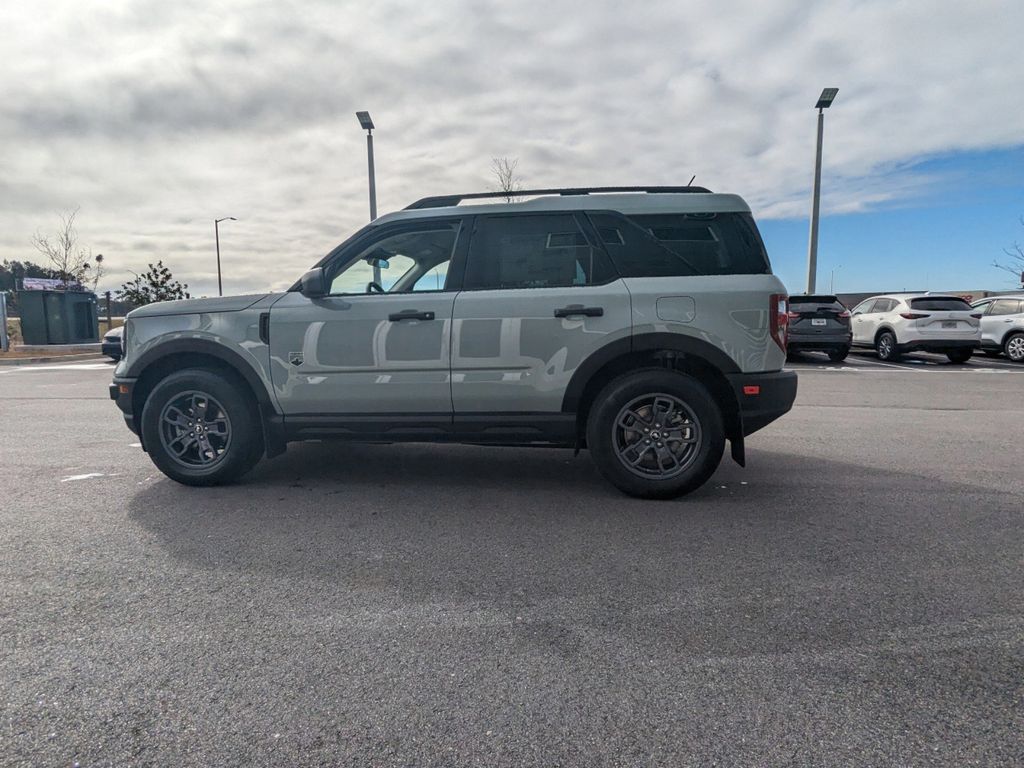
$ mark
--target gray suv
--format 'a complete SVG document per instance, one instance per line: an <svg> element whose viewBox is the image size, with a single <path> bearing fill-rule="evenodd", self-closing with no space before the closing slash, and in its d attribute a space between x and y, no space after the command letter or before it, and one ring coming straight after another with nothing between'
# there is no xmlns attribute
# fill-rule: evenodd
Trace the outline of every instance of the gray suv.
<svg viewBox="0 0 1024 768"><path fill-rule="evenodd" d="M796 394L796 375L784 370L788 297L781 281L774 276L749 208L741 198L696 187L628 187L523 191L524 202L494 203L490 193L427 198L372 222L329 253L286 293L187 300L152 304L127 315L123 357L116 369L110 394L158 468L174 480L194 486L231 482L293 441L328 438L374 442L425 441L587 448L606 479L631 496L659 498L675 497L699 487L715 472L728 439L734 460L744 465L744 437L790 410Z"/></svg>

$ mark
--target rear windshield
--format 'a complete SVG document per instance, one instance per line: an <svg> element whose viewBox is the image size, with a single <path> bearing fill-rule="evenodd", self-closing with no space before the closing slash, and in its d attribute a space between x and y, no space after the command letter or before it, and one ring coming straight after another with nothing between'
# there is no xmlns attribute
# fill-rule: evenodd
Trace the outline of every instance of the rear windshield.
<svg viewBox="0 0 1024 768"><path fill-rule="evenodd" d="M966 311L972 309L969 303L962 299L955 297L927 297L925 298L916 298L910 299L910 305L912 309L927 311Z"/></svg>
<svg viewBox="0 0 1024 768"><path fill-rule="evenodd" d="M606 247L623 277L755 274L771 274L770 264L762 241L751 215L747 213L685 213L623 216L619 214L593 213L591 217Z"/></svg>
<svg viewBox="0 0 1024 768"><path fill-rule="evenodd" d="M796 305L811 304L815 305L826 304L841 304L836 296L818 295L803 295L791 296L789 297L789 302L791 306Z"/></svg>

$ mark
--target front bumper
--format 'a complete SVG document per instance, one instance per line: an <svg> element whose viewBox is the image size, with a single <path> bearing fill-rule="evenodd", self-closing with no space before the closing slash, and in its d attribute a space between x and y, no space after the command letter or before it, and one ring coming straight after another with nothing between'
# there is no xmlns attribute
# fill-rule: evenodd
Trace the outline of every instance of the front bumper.
<svg viewBox="0 0 1024 768"><path fill-rule="evenodd" d="M135 379L121 378L115 377L113 381L109 386L109 394L111 398L122 412L127 427L137 435L141 434L133 411L133 392Z"/></svg>
<svg viewBox="0 0 1024 768"><path fill-rule="evenodd" d="M104 341L101 345L101 353L105 356L118 360L122 357L122 347L120 342L108 342Z"/></svg>
<svg viewBox="0 0 1024 768"><path fill-rule="evenodd" d="M738 403L743 437L757 431L786 413L792 408L797 392L797 374L792 371L780 371L771 373L732 374L728 376Z"/></svg>

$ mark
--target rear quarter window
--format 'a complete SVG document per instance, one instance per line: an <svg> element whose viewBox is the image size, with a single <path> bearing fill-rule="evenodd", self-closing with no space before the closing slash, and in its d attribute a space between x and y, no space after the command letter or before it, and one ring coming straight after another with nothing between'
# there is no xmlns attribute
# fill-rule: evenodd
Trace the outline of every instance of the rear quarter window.
<svg viewBox="0 0 1024 768"><path fill-rule="evenodd" d="M751 215L744 213L689 213L637 215L626 216L615 213L592 213L591 218L605 248L624 277L760 274L771 274L771 268L764 245Z"/></svg>

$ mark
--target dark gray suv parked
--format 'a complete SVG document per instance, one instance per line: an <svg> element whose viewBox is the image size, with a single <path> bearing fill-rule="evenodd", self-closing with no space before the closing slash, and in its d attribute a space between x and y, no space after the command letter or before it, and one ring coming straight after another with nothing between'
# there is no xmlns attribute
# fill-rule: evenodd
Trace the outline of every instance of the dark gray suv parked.
<svg viewBox="0 0 1024 768"><path fill-rule="evenodd" d="M792 354L804 351L819 351L826 352L830 360L837 362L844 360L850 351L852 340L850 321L850 312L834 295L797 295L790 298L788 337L788 352Z"/></svg>

